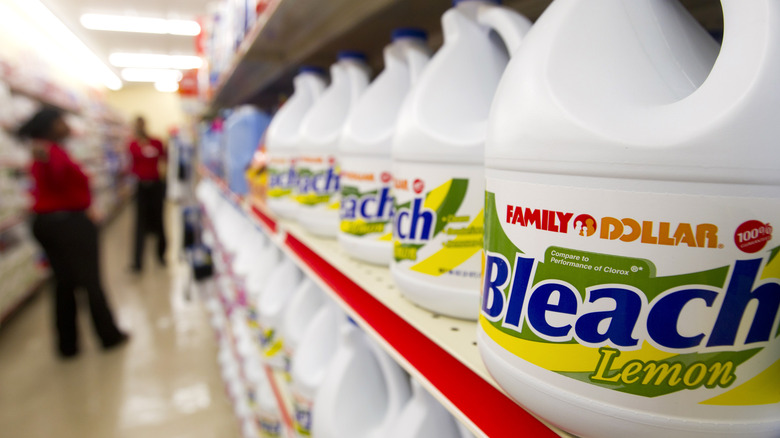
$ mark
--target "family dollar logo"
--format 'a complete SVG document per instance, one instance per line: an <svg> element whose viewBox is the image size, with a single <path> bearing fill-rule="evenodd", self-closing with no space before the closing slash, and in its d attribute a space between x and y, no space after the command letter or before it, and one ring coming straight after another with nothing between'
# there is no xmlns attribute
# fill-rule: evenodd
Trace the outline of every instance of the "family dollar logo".
<svg viewBox="0 0 780 438"><path fill-rule="evenodd" d="M635 242L645 244L668 246L683 246L703 248L723 248L718 239L718 226L709 223L693 224L685 222L678 223L662 221L639 220L632 218L618 218L607 216L597 219L589 214L576 214L571 212L525 207L511 204L506 206L505 224L549 232L568 234L574 234L585 237L597 236L601 239L629 243Z"/></svg>

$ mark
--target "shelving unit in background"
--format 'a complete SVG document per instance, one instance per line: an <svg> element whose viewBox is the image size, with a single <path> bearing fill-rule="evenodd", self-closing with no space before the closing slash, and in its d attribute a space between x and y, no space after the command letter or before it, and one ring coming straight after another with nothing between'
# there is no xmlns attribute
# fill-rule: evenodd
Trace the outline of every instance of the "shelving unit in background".
<svg viewBox="0 0 780 438"><path fill-rule="evenodd" d="M301 269L321 287L414 378L421 382L454 416L480 437L504 436L510 430L522 431L523 435L536 437L555 436L570 437L570 435L547 424L522 408L509 398L488 373L481 360L476 345L476 322L454 319L432 313L413 304L404 298L394 285L387 268L377 267L356 261L347 256L334 240L313 236L293 222L277 219L261 204L257 204L231 193L225 183L201 167L201 176L217 185L223 196L258 224L281 249L295 260Z"/></svg>
<svg viewBox="0 0 780 438"><path fill-rule="evenodd" d="M124 153L124 136L127 131L120 119L96 98L91 99L59 87L41 78L26 81L6 63L0 62L0 85L6 85L11 94L0 93L0 97L11 98L9 102L0 102L4 111L16 111L10 102L27 106L30 111L43 104L61 109L74 124L75 135L69 149L74 160L81 162L93 185L93 204L105 219L111 219L127 201L129 194L125 174L126 159L121 158ZM18 122L16 114L4 112L0 125L0 276L3 280L3 285L0 289L0 322L4 321L29 298L51 275L43 263L44 259L40 250L29 232L26 222L31 199L28 194L30 182L27 172L31 162L30 151L14 138L13 130Z"/></svg>

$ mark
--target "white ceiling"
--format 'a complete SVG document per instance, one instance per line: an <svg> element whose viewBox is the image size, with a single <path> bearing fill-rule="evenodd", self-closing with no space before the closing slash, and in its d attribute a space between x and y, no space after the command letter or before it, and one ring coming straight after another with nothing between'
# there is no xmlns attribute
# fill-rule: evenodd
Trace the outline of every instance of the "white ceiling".
<svg viewBox="0 0 780 438"><path fill-rule="evenodd" d="M115 52L182 54L195 54L195 37L186 36L160 35L89 30L82 27L79 21L81 15L85 13L95 13L157 17L159 18L196 19L206 14L208 3L214 0L40 0L112 69L118 73L118 69L111 66L108 62L109 54Z"/></svg>

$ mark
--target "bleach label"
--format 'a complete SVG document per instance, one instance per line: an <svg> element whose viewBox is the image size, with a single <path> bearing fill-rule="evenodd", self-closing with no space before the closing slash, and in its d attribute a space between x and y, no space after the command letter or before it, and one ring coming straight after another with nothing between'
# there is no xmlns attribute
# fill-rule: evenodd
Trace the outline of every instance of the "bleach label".
<svg viewBox="0 0 780 438"><path fill-rule="evenodd" d="M780 403L780 267L780 245L772 226L780 217L780 203L775 199L737 198L603 190L548 185L488 178L485 209L486 221L484 275L482 281L480 327L496 343L519 358L542 369L603 389L645 398L657 398L704 405L744 406Z"/></svg>
<svg viewBox="0 0 780 438"><path fill-rule="evenodd" d="M478 287L481 270L481 254L484 228L483 211L484 172L480 166L437 166L414 163L396 162L393 169L395 201L395 208L393 220L393 265L407 274L435 281L441 285L461 288L472 283L474 288Z"/></svg>
<svg viewBox="0 0 780 438"><path fill-rule="evenodd" d="M368 158L344 157L342 161L341 172L341 182L340 231L351 236L367 239L385 241L391 241L392 237L391 219L393 214L394 204L394 197L392 193L392 178L390 170L390 164L385 160Z"/></svg>
<svg viewBox="0 0 780 438"><path fill-rule="evenodd" d="M296 199L299 204L309 207L316 207L337 210L339 206L338 197L340 190L340 170L335 156L328 154L315 154L300 156L296 163Z"/></svg>

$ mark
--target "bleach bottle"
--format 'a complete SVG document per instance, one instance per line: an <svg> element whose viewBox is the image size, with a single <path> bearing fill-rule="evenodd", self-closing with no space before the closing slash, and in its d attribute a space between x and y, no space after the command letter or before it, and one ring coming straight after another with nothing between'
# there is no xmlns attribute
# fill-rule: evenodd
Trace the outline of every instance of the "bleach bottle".
<svg viewBox="0 0 780 438"><path fill-rule="evenodd" d="M425 389L416 381L416 380L412 380L412 397L403 409L400 415L384 436L388 438L402 437L407 438L426 438L430 437L443 438L460 438L460 432L456 422L447 410ZM511 435L511 431L507 431L508 435Z"/></svg>
<svg viewBox="0 0 780 438"><path fill-rule="evenodd" d="M297 182L294 162L299 148L301 121L325 88L324 71L317 67L306 66L301 68L299 73L294 79L294 92L287 102L277 111L268 128L266 136L266 147L268 176L267 205L276 214L285 218L293 218L297 204L292 196L293 190Z"/></svg>
<svg viewBox="0 0 780 438"><path fill-rule="evenodd" d="M338 238L341 245L350 256L367 262L388 266L392 256L392 233L391 218L394 205L392 194L391 157L392 139L401 105L411 86L419 76L429 59L426 32L412 28L402 28L394 31L392 35L393 42L384 49L385 69L371 84L357 103L346 122L340 142L341 188L340 228Z"/></svg>
<svg viewBox="0 0 780 438"><path fill-rule="evenodd" d="M282 262L277 266L269 277L267 287L260 295L257 301L258 323L261 335L261 345L264 360L268 365L278 369L284 369L284 362L282 354L283 342L280 332L283 315L290 298L303 279L303 274L293 261L285 255Z"/></svg>
<svg viewBox="0 0 780 438"><path fill-rule="evenodd" d="M393 227L394 252L391 267L393 278L407 298L432 311L459 318L476 319L478 315L479 287L483 231L484 179L483 162L487 115L497 84L511 53L515 52L531 23L519 14L489 1L455 1L455 6L443 15L444 45L434 56L408 95L401 110L392 148L395 204Z"/></svg>
<svg viewBox="0 0 780 438"><path fill-rule="evenodd" d="M300 285L296 290L288 305L284 312L281 328L281 335L284 340L283 345L283 354L284 370L289 381L290 380L291 362L306 330L316 314L321 308L326 299L325 293L310 278L304 278Z"/></svg>
<svg viewBox="0 0 780 438"><path fill-rule="evenodd" d="M369 83L369 70L363 52L343 51L339 53L337 62L331 66L331 83L307 113L302 122L299 155L295 165L297 180L295 196L299 205L297 209L297 221L308 230L317 235L336 238L339 227L339 175L340 171L337 156L338 144L348 114Z"/></svg>
<svg viewBox="0 0 780 438"><path fill-rule="evenodd" d="M316 395L324 380L339 344L339 327L346 318L342 310L333 301L327 301L314 317L305 332L298 349L292 360L291 369L292 381L291 390L293 401L294 416L293 421L296 434L300 437L306 437L311 436L312 426L312 414Z"/></svg>
<svg viewBox="0 0 780 438"><path fill-rule="evenodd" d="M478 343L486 366L500 385L521 404L562 429L583 437L780 437L780 240L772 228L780 221L780 125L776 116L780 95L780 2L773 0L722 0L725 32L721 49L677 1L653 0L555 1L539 20L502 78L491 113L486 156L486 258Z"/></svg>
<svg viewBox="0 0 780 438"><path fill-rule="evenodd" d="M399 365L377 346L350 320L346 320L341 327L341 338L338 349L323 383L316 396L312 420L312 435L321 438L383 438L398 419L410 396L409 378Z"/></svg>

